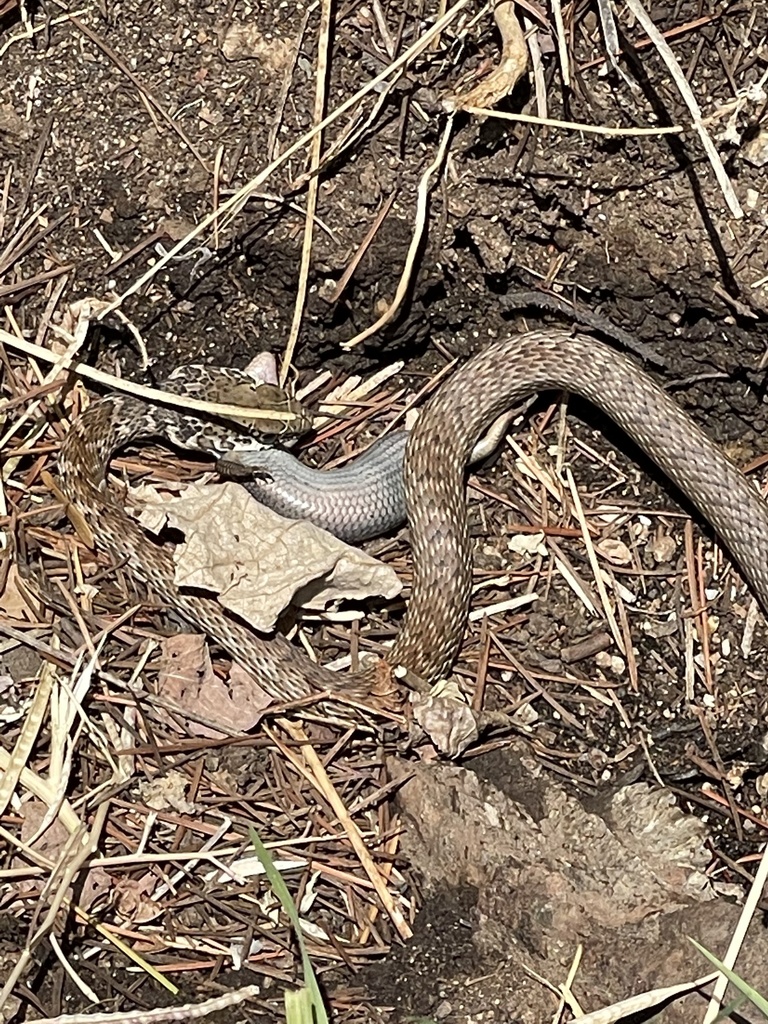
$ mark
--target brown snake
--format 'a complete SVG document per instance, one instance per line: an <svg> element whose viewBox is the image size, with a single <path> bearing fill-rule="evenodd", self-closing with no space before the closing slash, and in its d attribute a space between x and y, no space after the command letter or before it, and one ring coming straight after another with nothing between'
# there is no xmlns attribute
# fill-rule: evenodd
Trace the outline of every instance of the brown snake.
<svg viewBox="0 0 768 1024"><path fill-rule="evenodd" d="M404 623L387 661L390 666L402 665L430 683L447 675L463 637L471 587L471 555L466 515L465 467L476 440L501 412L535 392L554 388L579 393L608 415L646 452L693 504L726 543L765 611L768 607L768 505L731 460L651 378L627 358L590 336L548 329L496 340L465 363L441 388L421 414L407 445L405 483L413 553L413 588ZM106 488L106 472L113 453L131 440L161 434L190 448L199 440L184 429L187 413L151 407L126 396L111 396L96 402L74 423L63 444L59 461L63 491L91 525L98 545L148 583L156 595L223 646L232 657L253 673L265 690L278 700L292 700L317 689L361 693L369 687L373 670L340 675L315 664L281 635L270 639L254 634L211 598L180 591L174 582L174 562L167 550L151 542Z"/></svg>

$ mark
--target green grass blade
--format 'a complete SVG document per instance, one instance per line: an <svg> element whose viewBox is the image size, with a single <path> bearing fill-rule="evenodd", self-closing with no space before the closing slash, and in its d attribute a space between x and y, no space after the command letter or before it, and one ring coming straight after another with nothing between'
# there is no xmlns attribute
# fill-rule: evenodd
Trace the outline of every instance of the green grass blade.
<svg viewBox="0 0 768 1024"><path fill-rule="evenodd" d="M265 874L273 891L279 900L293 927L301 954L305 988L296 992L285 992L286 1019L289 1024L329 1024L324 1004L310 958L306 949L298 913L282 876L274 866L270 855L255 830L250 826L249 835L257 857L264 868Z"/></svg>
<svg viewBox="0 0 768 1024"><path fill-rule="evenodd" d="M755 990L731 969L727 967L716 957L703 946L689 936L689 940L699 952L727 977L730 982L757 1008L768 1021L768 1000Z"/></svg>

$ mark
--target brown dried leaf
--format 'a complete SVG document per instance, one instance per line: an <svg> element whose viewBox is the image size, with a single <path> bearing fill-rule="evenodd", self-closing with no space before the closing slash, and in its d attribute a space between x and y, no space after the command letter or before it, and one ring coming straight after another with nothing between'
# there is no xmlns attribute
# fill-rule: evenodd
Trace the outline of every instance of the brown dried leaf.
<svg viewBox="0 0 768 1024"><path fill-rule="evenodd" d="M260 28L253 22L238 22L234 21L227 27L221 45L222 53L227 60L256 59L267 69L274 72L282 71L291 62L293 51L292 40L273 35L265 36Z"/></svg>
<svg viewBox="0 0 768 1024"><path fill-rule="evenodd" d="M595 544L596 551L612 563L618 565L626 565L630 564L632 559L631 552L627 545L619 539L611 537L606 537Z"/></svg>
<svg viewBox="0 0 768 1024"><path fill-rule="evenodd" d="M38 835L40 829L46 819L49 807L35 797L22 801L19 813L22 818L20 837L24 843L54 863L57 862L69 839L69 833L59 818L55 818L42 833ZM19 892L24 893L33 892L38 883L31 879L19 879L16 887ZM26 858L14 857L11 867L23 867L27 862Z"/></svg>
<svg viewBox="0 0 768 1024"><path fill-rule="evenodd" d="M170 809L180 813L192 815L198 812L197 806L193 802L186 800L186 793L189 786L189 778L181 772L171 770L162 775L141 783L138 788L142 799L148 807L158 810L166 810Z"/></svg>
<svg viewBox="0 0 768 1024"><path fill-rule="evenodd" d="M39 830L45 820L48 813L48 808L46 804L35 798L22 802L22 811L23 819L21 827L21 839L27 844L31 843L33 849L54 861L58 859L64 848L69 838L69 833L58 817L51 822L42 834L38 835Z"/></svg>
<svg viewBox="0 0 768 1024"><path fill-rule="evenodd" d="M117 879L114 885L115 905L116 909L123 921L134 925L147 922L156 918L166 909L151 898L151 894L155 889L159 880L150 872L139 878L124 875Z"/></svg>
<svg viewBox="0 0 768 1024"><path fill-rule="evenodd" d="M414 720L440 753L451 758L459 756L468 746L476 741L479 734L475 715L461 694L455 683L449 682L441 690L439 694L417 695L412 698L412 707Z"/></svg>
<svg viewBox="0 0 768 1024"><path fill-rule="evenodd" d="M101 897L112 893L114 886L114 878L98 865L89 869L82 881L78 893L78 905L85 910L90 910Z"/></svg>
<svg viewBox="0 0 768 1024"><path fill-rule="evenodd" d="M0 612L12 619L27 621L32 621L39 616L41 610L38 602L20 574L16 565L12 563L7 574L4 589L0 597Z"/></svg>
<svg viewBox="0 0 768 1024"><path fill-rule="evenodd" d="M213 672L206 640L200 635L181 634L164 640L161 646L161 668L158 680L158 692L172 700L183 709L211 723L220 723L222 731L191 720L188 726L190 734L210 738L217 738L233 731L248 731L258 723L263 710L272 700L251 676L234 663L230 672L229 686Z"/></svg>
<svg viewBox="0 0 768 1024"><path fill-rule="evenodd" d="M20 838L26 845L56 864L71 842L71 835L59 817L55 817L42 833L38 835L40 829L49 814L49 806L35 798L22 801L21 806L22 821ZM111 878L101 866L94 866L79 876L77 899L78 905L86 910L90 909L99 898L110 892L113 883ZM39 883L30 878L17 880L16 889L19 893L35 892ZM28 863L24 857L14 857L11 866L20 867Z"/></svg>
<svg viewBox="0 0 768 1024"><path fill-rule="evenodd" d="M669 563L673 558L677 548L677 544L674 538L668 534L658 533L649 540L647 545L647 549L657 564Z"/></svg>

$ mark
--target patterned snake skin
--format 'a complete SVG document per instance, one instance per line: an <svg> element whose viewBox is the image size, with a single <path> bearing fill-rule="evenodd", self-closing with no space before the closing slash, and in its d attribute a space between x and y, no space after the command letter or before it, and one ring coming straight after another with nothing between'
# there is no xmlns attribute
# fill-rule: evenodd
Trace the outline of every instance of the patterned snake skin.
<svg viewBox="0 0 768 1024"><path fill-rule="evenodd" d="M455 658L465 627L471 584L471 557L465 502L465 466L477 438L502 411L537 391L554 388L579 393L608 415L648 454L706 518L727 545L763 607L768 610L768 506L738 468L656 384L630 360L590 336L546 329L497 340L465 363L428 403L408 440L405 469L405 484L413 550L413 587L406 618L387 662L391 667L402 665L431 683L445 676ZM125 560L162 600L219 643L278 700L293 700L317 689L361 693L369 687L374 672L337 674L316 665L282 637L259 637L226 612L214 599L181 592L175 585L172 555L149 540L106 489L106 472L113 453L131 440L161 434L184 446L197 445L209 451L246 447L254 440L236 432L227 440L210 440L212 428L184 412L151 407L126 396L113 396L94 403L74 424L62 446L60 464L62 487L69 500L84 514L100 546L116 560Z"/></svg>

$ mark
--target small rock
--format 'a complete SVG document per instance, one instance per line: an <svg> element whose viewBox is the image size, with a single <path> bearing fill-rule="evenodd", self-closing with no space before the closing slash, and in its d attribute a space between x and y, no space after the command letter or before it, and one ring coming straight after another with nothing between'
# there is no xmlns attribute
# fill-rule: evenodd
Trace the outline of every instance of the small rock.
<svg viewBox="0 0 768 1024"><path fill-rule="evenodd" d="M671 561L676 549L676 543L673 537L668 534L657 534L648 542L647 549L657 564L667 563Z"/></svg>
<svg viewBox="0 0 768 1024"><path fill-rule="evenodd" d="M761 128L759 132L742 147L741 154L745 161L755 167L762 167L768 164L768 128Z"/></svg>
<svg viewBox="0 0 768 1024"><path fill-rule="evenodd" d="M468 222L467 227L469 233L479 252L480 258L485 268L492 273L502 273L506 271L509 257L512 251L512 246L509 238L505 230L499 221L485 218L474 218Z"/></svg>

